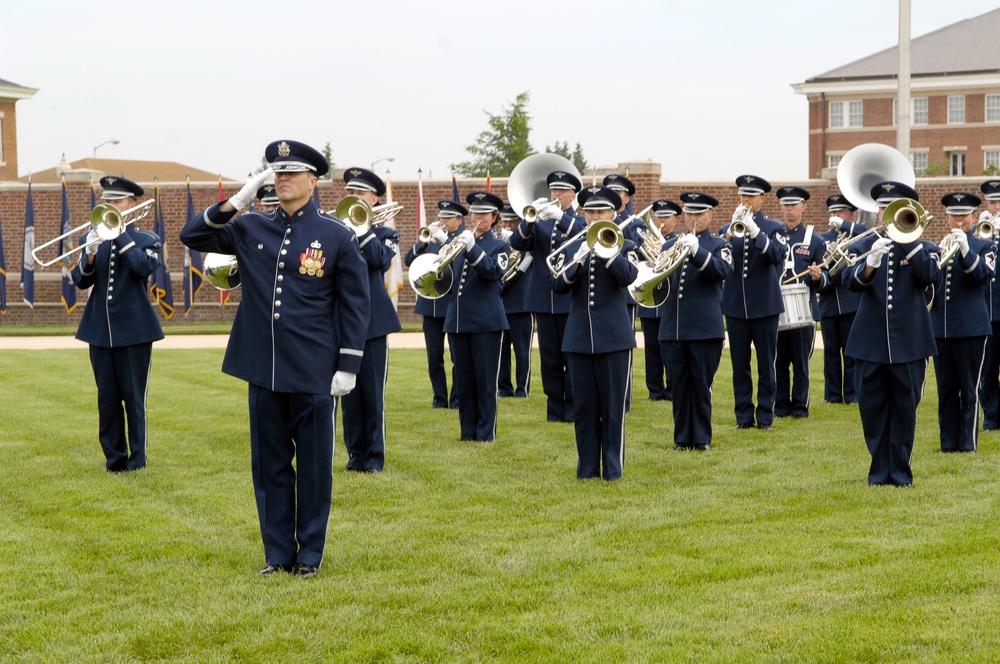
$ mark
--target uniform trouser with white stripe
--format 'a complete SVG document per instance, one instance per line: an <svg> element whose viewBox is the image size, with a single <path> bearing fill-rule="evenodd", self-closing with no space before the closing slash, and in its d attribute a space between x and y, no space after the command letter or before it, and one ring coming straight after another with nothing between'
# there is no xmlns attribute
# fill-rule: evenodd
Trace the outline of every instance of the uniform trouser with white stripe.
<svg viewBox="0 0 1000 664"><path fill-rule="evenodd" d="M445 339L444 325L446 321L444 317L423 316L422 326L428 365L428 371L433 393L433 406L440 408L457 407L457 396L455 392L454 377L454 366L452 372L452 386L449 394L444 361Z"/></svg>
<svg viewBox="0 0 1000 664"><path fill-rule="evenodd" d="M778 315L759 318L743 319L727 316L726 320L733 374L736 419L738 424L753 424L756 415L757 425L768 426L773 422L775 391L775 362L777 338ZM751 343L756 350L758 381L756 413L753 401L753 379L751 369Z"/></svg>
<svg viewBox="0 0 1000 664"><path fill-rule="evenodd" d="M384 397L387 374L387 336L366 340L361 366L357 374L357 381L354 389L342 397L343 424L344 440L349 456L346 468L350 470L383 470L385 461L385 428Z"/></svg>
<svg viewBox="0 0 1000 664"><path fill-rule="evenodd" d="M631 350L623 350L608 353L590 354L568 353L576 408L575 431L579 459L577 473L578 480L601 477L607 481L621 478L623 465L625 405Z"/></svg>
<svg viewBox="0 0 1000 664"><path fill-rule="evenodd" d="M1000 321L992 321L992 335L987 338L985 358L980 386L980 397L983 410L983 420L982 425L984 429L1000 429Z"/></svg>
<svg viewBox="0 0 1000 664"><path fill-rule="evenodd" d="M978 413L979 409L978 390L985 352L986 336L959 338L936 338L938 354L934 358L938 395L938 415L940 430L940 443L942 451L976 451L978 441Z"/></svg>
<svg viewBox="0 0 1000 664"><path fill-rule="evenodd" d="M106 467L110 470L135 470L146 466L147 423L146 418L146 398L151 362L152 342L113 348L90 346L90 357L98 392L99 426L99 440L106 459Z"/></svg>
<svg viewBox="0 0 1000 664"><path fill-rule="evenodd" d="M334 398L327 394L278 393L250 383L249 389L250 430L253 484L267 564L280 565L303 564L319 567L322 561L332 497L332 469L334 438Z"/></svg>
<svg viewBox="0 0 1000 664"><path fill-rule="evenodd" d="M500 396L509 396L524 397L528 396L530 388L530 365L531 341L534 330L533 318L531 312L525 313L507 313L507 319L510 330L503 332L499 384ZM514 358L516 365L513 384L511 378L511 349L512 345Z"/></svg>
<svg viewBox="0 0 1000 664"><path fill-rule="evenodd" d="M722 357L723 339L714 340L662 341L660 347L669 372L673 379L674 390L673 394L674 444L683 447L692 447L700 445L710 445L712 440L712 385Z"/></svg>
<svg viewBox="0 0 1000 664"><path fill-rule="evenodd" d="M857 396L855 384L854 358L843 355L856 313L851 313L823 318L821 322L821 332L823 341L825 400L832 403L857 403Z"/></svg>
<svg viewBox="0 0 1000 664"><path fill-rule="evenodd" d="M455 365L455 381L459 404L459 416L462 440L491 441L495 439L496 431L498 392L497 388L500 354L501 331L477 333L450 333Z"/></svg>
<svg viewBox="0 0 1000 664"><path fill-rule="evenodd" d="M809 417L810 377L809 362L814 348L815 324L814 326L792 329L778 332L776 351L776 396L774 410L775 416Z"/></svg>
<svg viewBox="0 0 1000 664"><path fill-rule="evenodd" d="M659 340L660 318L639 318L644 341L645 381L650 400L671 400L672 385L666 359L662 352Z"/></svg>
<svg viewBox="0 0 1000 664"><path fill-rule="evenodd" d="M543 390L547 398L547 420L552 421L574 421L574 398L567 354L563 353L562 346L568 314L558 314L536 313L536 319Z"/></svg>
<svg viewBox="0 0 1000 664"><path fill-rule="evenodd" d="M927 363L925 359L897 364L884 364L857 360L855 366L859 400L859 410L867 446L872 459L868 477L869 484L911 484L913 479L910 463L914 443L917 407L921 398Z"/></svg>

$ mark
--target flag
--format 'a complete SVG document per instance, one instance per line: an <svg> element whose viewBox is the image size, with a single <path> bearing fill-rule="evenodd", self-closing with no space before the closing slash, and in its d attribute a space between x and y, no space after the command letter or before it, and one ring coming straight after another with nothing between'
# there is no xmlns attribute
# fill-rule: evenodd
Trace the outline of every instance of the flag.
<svg viewBox="0 0 1000 664"><path fill-rule="evenodd" d="M422 178L418 180L418 187L416 208L417 222L417 229L423 228L427 226L427 221L422 188Z"/></svg>
<svg viewBox="0 0 1000 664"><path fill-rule="evenodd" d="M220 173L218 184L218 202L225 202L226 198L223 187L222 179Z"/></svg>
<svg viewBox="0 0 1000 664"><path fill-rule="evenodd" d="M70 272L74 264L70 256L60 262L62 278L61 280L62 290L61 300L65 306L67 314L72 313L76 306L76 290ZM70 215L66 182L62 180L62 213L60 227L60 234L68 234L72 229L70 225ZM73 238L68 236L65 240L60 240L58 250L60 255L73 249Z"/></svg>
<svg viewBox="0 0 1000 664"><path fill-rule="evenodd" d="M149 289L150 295L159 307L162 314L167 320L171 319L175 312L170 278L165 229L165 222L163 218L160 199L160 190L158 185L155 185L155 213L153 231L159 238L161 243L161 264L157 269L154 276L154 280Z"/></svg>
<svg viewBox="0 0 1000 664"><path fill-rule="evenodd" d="M90 185L91 193L91 197L90 206L93 211L97 204L96 189L92 179Z"/></svg>
<svg viewBox="0 0 1000 664"><path fill-rule="evenodd" d="M34 300L34 264L32 253L34 246L34 213L30 179L29 178L25 217L23 260L20 285L22 289L24 302L32 309Z"/></svg>
<svg viewBox="0 0 1000 664"><path fill-rule="evenodd" d="M453 198L454 202L461 204L461 201L456 177L453 173L452 178Z"/></svg>
<svg viewBox="0 0 1000 664"><path fill-rule="evenodd" d="M635 197L630 197L629 201L627 202L625 207L624 212L626 216L630 216L634 214L634 210L633 199ZM631 181L630 172L629 174L629 169L626 165L625 172L625 177Z"/></svg>
<svg viewBox="0 0 1000 664"><path fill-rule="evenodd" d="M395 254L388 269L384 275L384 281L386 289L393 303L394 307L398 309L398 294L402 284L402 266L399 254L399 247L397 242L395 249ZM393 202L392 193L392 183L387 174L387 184L386 203L389 204ZM396 230L394 219L390 219L384 226Z"/></svg>
<svg viewBox="0 0 1000 664"><path fill-rule="evenodd" d="M184 314L187 315L191 312L195 298L200 290L203 280L202 262L200 252L185 247L183 282L184 308ZM187 224L191 222L195 215L189 181L187 187Z"/></svg>
<svg viewBox="0 0 1000 664"><path fill-rule="evenodd" d="M487 172L486 181L486 189L487 193L492 191L491 186L491 177L489 171Z"/></svg>
<svg viewBox="0 0 1000 664"><path fill-rule="evenodd" d="M0 315L5 315L7 311L6 292L6 274L5 257L3 245L2 228L2 222L0 222Z"/></svg>

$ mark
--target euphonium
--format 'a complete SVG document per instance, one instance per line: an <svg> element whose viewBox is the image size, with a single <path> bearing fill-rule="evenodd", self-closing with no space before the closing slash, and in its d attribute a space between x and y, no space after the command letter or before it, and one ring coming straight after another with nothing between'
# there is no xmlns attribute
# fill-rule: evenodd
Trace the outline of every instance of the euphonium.
<svg viewBox="0 0 1000 664"><path fill-rule="evenodd" d="M669 287L664 288L660 285L690 257L690 249L680 242L678 238L666 251L662 251L652 266L644 265L639 265L637 278L628 287L629 292L639 305L648 308L655 308L664 302L669 292Z"/></svg>
<svg viewBox="0 0 1000 664"><path fill-rule="evenodd" d="M464 241L457 237L449 243L445 244L437 254L424 253L414 259L409 268L408 278L412 288L423 297L430 299L437 299L447 294L450 290L454 281L454 275L450 265L461 253L465 248Z"/></svg>
<svg viewBox="0 0 1000 664"><path fill-rule="evenodd" d="M647 232L639 251L643 256L651 265L657 262L662 250L664 239L658 225L654 219L653 219L651 211L643 215L642 219L646 226Z"/></svg>
<svg viewBox="0 0 1000 664"><path fill-rule="evenodd" d="M238 269L238 263L235 256L216 253L206 253L203 260L203 273L206 280L218 289L224 291L232 290L241 286L241 279Z"/></svg>

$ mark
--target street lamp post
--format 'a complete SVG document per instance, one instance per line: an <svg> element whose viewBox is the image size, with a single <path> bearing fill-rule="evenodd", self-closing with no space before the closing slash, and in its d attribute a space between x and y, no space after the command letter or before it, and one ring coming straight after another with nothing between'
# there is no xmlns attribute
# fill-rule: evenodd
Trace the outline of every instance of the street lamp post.
<svg viewBox="0 0 1000 664"><path fill-rule="evenodd" d="M93 147L93 157L96 158L96 154L98 149L103 146L107 144L111 144L116 145L120 143L120 140L116 139L110 139L99 144Z"/></svg>
<svg viewBox="0 0 1000 664"><path fill-rule="evenodd" d="M385 161L386 162L393 162L395 158L391 157L387 157L376 160L371 163L371 169L374 173L375 166L380 163Z"/></svg>

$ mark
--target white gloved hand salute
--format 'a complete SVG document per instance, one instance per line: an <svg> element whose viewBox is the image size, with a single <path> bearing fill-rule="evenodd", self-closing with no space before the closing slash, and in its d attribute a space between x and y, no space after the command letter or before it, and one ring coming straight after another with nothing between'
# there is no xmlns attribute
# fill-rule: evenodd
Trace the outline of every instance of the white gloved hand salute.
<svg viewBox="0 0 1000 664"><path fill-rule="evenodd" d="M473 233L469 230L465 230L457 237L465 244L466 251L471 250L475 243L475 237Z"/></svg>
<svg viewBox="0 0 1000 664"><path fill-rule="evenodd" d="M870 255L866 259L866 265L874 269L880 267L882 261L882 257L889 252L892 240L885 238L879 238L872 246Z"/></svg>
<svg viewBox="0 0 1000 664"><path fill-rule="evenodd" d="M965 232L961 229L957 228L953 228L949 233L955 238L954 241L958 244L961 254L963 257L967 255L969 251L969 247L968 238Z"/></svg>
<svg viewBox="0 0 1000 664"><path fill-rule="evenodd" d="M699 245L699 239L693 234L684 234L676 241L689 249L691 255L694 255L698 251Z"/></svg>
<svg viewBox="0 0 1000 664"><path fill-rule="evenodd" d="M254 198L258 189L273 173L272 169L269 167L259 174L250 176L242 189L229 199L230 204L238 211L247 206Z"/></svg>
<svg viewBox="0 0 1000 664"><path fill-rule="evenodd" d="M331 385L331 395L335 397L343 396L353 390L356 384L356 374L344 371L337 371L333 377Z"/></svg>

